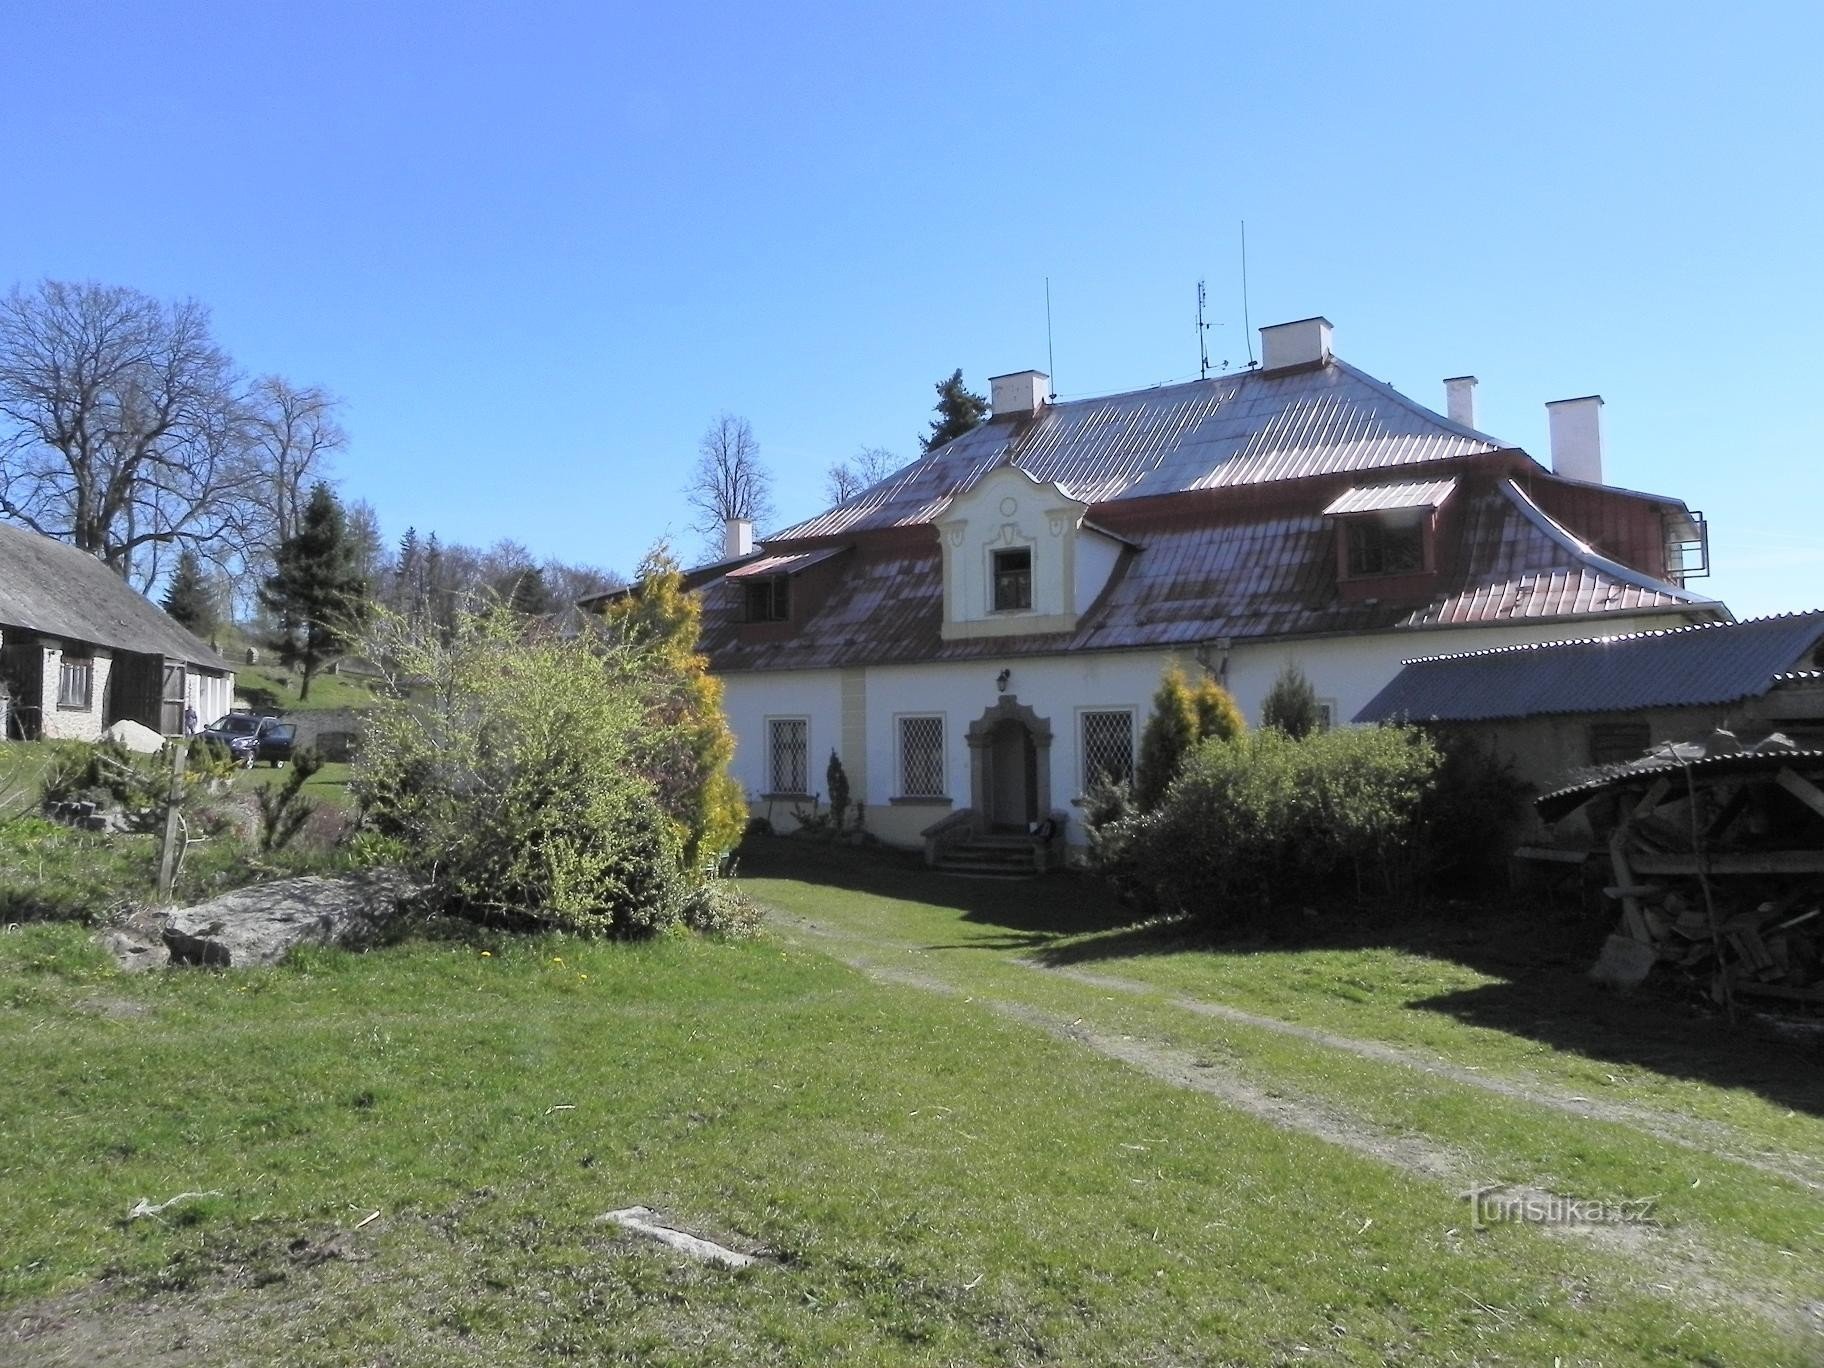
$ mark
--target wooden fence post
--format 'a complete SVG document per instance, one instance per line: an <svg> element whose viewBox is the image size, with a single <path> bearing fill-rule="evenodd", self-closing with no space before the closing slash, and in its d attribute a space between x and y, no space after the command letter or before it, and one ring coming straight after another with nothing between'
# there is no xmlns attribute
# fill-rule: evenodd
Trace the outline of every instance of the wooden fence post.
<svg viewBox="0 0 1824 1368"><path fill-rule="evenodd" d="M161 896L168 897L172 894L181 851L180 834L182 819L180 809L188 746L183 737L172 741L172 768L162 840L158 876L158 890Z"/></svg>

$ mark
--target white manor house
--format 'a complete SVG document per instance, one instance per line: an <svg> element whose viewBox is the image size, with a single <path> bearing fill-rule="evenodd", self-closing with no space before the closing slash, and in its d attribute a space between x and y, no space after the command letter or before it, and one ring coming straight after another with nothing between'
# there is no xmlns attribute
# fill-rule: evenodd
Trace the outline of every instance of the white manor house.
<svg viewBox="0 0 1824 1368"><path fill-rule="evenodd" d="M1090 399L1050 402L1046 374L1028 370L992 379L992 419L838 506L754 545L750 526L732 522L724 560L688 573L705 606L702 645L722 681L738 747L734 770L756 813L781 826L823 793L830 754L839 754L869 832L937 855L950 843L1082 842L1077 801L1097 775L1129 776L1153 690L1169 663L1212 673L1256 723L1265 692L1288 663L1307 674L1332 720L1349 721L1411 658L1724 619L1726 608L1684 586L1708 567L1704 521L1680 500L1603 483L1599 396L1550 404L1551 466L1475 427L1473 377L1446 380L1446 414L1432 411L1333 355L1331 323L1318 317L1261 329L1263 365L1241 373Z"/></svg>

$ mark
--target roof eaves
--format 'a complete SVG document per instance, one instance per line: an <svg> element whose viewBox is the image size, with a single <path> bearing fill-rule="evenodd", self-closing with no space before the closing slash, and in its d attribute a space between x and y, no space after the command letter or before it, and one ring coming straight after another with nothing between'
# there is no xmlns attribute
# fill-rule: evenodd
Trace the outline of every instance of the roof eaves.
<svg viewBox="0 0 1824 1368"><path fill-rule="evenodd" d="M1720 601L1693 592L1667 581L1660 580L1601 555L1544 512L1511 478L1498 483L1499 490L1542 532L1586 564L1603 574L1636 588L1673 596L1688 604L1714 608L1733 618Z"/></svg>

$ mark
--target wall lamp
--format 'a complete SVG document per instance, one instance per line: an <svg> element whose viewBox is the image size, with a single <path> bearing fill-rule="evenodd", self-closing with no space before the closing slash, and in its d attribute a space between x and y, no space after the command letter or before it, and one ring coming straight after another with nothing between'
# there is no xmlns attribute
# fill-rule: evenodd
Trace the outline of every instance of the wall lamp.
<svg viewBox="0 0 1824 1368"><path fill-rule="evenodd" d="M996 677L995 681L997 692L1005 693L1011 678L1011 668L1003 668Z"/></svg>

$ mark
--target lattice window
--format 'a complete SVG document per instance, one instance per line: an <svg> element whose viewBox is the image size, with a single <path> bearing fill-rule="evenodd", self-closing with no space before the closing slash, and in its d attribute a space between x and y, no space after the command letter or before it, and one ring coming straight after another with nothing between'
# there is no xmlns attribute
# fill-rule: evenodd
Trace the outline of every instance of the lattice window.
<svg viewBox="0 0 1824 1368"><path fill-rule="evenodd" d="M93 679L93 661L84 659L74 660L65 657L60 664L58 691L58 707L85 710L91 708Z"/></svg>
<svg viewBox="0 0 1824 1368"><path fill-rule="evenodd" d="M786 794L809 794L808 739L808 718L779 718L769 720L771 792Z"/></svg>
<svg viewBox="0 0 1824 1368"><path fill-rule="evenodd" d="M1134 767L1134 714L1128 710L1084 711L1081 715L1083 769L1083 786L1086 791L1101 782L1120 783L1132 782Z"/></svg>
<svg viewBox="0 0 1824 1368"><path fill-rule="evenodd" d="M938 716L918 716L900 718L901 790L903 797L944 796L943 733L943 719Z"/></svg>

